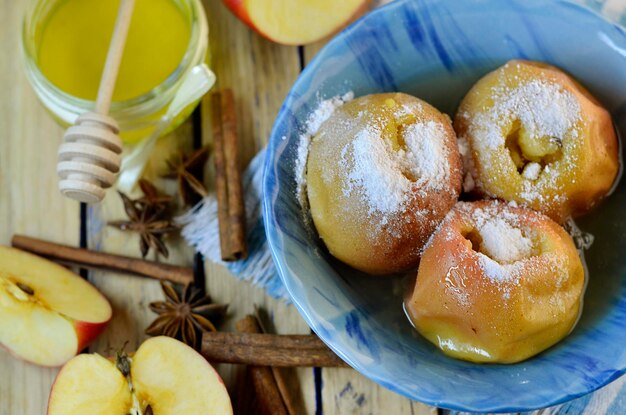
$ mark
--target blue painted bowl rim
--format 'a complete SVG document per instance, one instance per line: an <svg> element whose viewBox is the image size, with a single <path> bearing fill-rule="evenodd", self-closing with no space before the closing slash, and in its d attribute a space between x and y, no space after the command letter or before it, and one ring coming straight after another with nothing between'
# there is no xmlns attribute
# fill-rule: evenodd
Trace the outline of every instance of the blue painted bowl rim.
<svg viewBox="0 0 626 415"><path fill-rule="evenodd" d="M297 97L294 93L299 85L309 83L318 67L335 44L353 31L357 31L371 19L376 19L380 15L392 12L415 0L396 0L392 2L372 10L348 26L327 42L310 63L306 66L292 86L276 117L268 143L264 165L262 205L265 231L273 261L291 299L301 315L313 331L343 360L354 369L370 379L396 393L423 403L452 410L474 412L492 412L497 413L526 411L540 409L560 404L581 397L597 390L626 374L626 362L621 363L625 366L610 373L604 372L605 377L594 387L574 393L557 396L553 399L534 404L505 405L498 403L488 406L475 407L469 404L460 405L447 397L442 396L418 395L409 393L397 385L380 378L339 348L325 336L325 331L319 329L317 321L313 318L307 309L310 305L306 298L299 299L293 295L295 289L287 275L288 271L283 264L283 243L280 239L275 217L273 213L273 205L272 194L277 182L273 170L277 148L282 139L279 131ZM569 0L551 0L548 7L575 7L612 28L616 28L626 35L626 30L621 26L608 21L600 14L582 5Z"/></svg>

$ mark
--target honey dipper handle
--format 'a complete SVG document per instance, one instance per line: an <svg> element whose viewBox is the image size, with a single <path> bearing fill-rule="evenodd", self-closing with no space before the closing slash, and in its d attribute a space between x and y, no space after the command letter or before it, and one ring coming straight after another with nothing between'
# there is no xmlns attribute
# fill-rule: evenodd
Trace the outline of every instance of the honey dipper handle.
<svg viewBox="0 0 626 415"><path fill-rule="evenodd" d="M134 6L135 0L122 0L119 10L104 67L99 87L95 108L95 112L106 115L109 111L110 106L118 72L124 49Z"/></svg>
<svg viewBox="0 0 626 415"><path fill-rule="evenodd" d="M94 112L88 112L81 115L73 126L67 129L64 136L64 143L59 147L57 170L59 178L59 189L64 196L86 203L98 203L105 197L105 189L112 186L120 169L122 148L122 142L118 136L119 128L115 120L108 116L111 101L129 27L135 0L122 0L118 13L101 79Z"/></svg>

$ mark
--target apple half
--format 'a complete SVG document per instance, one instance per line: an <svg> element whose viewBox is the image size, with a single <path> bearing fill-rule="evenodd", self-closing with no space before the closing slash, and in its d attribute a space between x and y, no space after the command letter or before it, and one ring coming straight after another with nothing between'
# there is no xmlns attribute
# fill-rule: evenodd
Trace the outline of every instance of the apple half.
<svg viewBox="0 0 626 415"><path fill-rule="evenodd" d="M0 343L16 356L30 362L44 366L60 366L73 357L90 343L106 326L112 315L112 309L106 298L95 288L82 278L63 267L50 261L26 252L12 248L0 246Z"/></svg>
<svg viewBox="0 0 626 415"><path fill-rule="evenodd" d="M300 45L314 42L332 34L344 26L366 9L369 3L367 0L344 0L340 1L332 0L224 0L224 4L241 20L260 34L269 39L278 43L289 45Z"/></svg>
<svg viewBox="0 0 626 415"><path fill-rule="evenodd" d="M233 411L229 396L221 378L209 363L192 348L177 340L162 336L152 338L144 342L133 356L119 355L115 361L106 359L98 354L85 354L77 356L66 364L59 373L53 385L48 404L47 415L148 415L232 415Z"/></svg>

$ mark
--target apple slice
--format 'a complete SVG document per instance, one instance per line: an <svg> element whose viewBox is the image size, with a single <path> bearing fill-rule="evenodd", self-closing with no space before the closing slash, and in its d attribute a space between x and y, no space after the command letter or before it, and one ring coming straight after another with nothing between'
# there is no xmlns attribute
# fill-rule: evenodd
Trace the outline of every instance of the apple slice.
<svg viewBox="0 0 626 415"><path fill-rule="evenodd" d="M0 246L0 343L17 356L27 361L44 366L60 366L74 356L96 338L99 333L105 328L112 315L112 309L106 298L87 282L64 267L34 255L12 248Z"/></svg>
<svg viewBox="0 0 626 415"><path fill-rule="evenodd" d="M97 354L83 354L73 358L64 366L57 376L50 395L48 409L48 414L67 414L113 415L122 414L127 415L133 404L131 392L126 378L113 362Z"/></svg>
<svg viewBox="0 0 626 415"><path fill-rule="evenodd" d="M224 0L224 4L240 19L263 36L278 43L289 45L299 45L315 42L337 31L366 9L368 4L368 0L345 0L341 1L331 0Z"/></svg>
<svg viewBox="0 0 626 415"><path fill-rule="evenodd" d="M47 415L144 415L151 412L156 415L232 415L232 408L229 396L221 378L208 362L192 348L177 340L167 337L155 337L144 342L133 357L123 356L117 358L117 364L107 360L98 355L80 355L68 362L57 376L51 392L48 407Z"/></svg>
<svg viewBox="0 0 626 415"><path fill-rule="evenodd" d="M224 414L232 414L230 399L222 380L218 374L208 362L192 348L177 340L162 336L149 339L141 345L133 359L131 367L131 376L138 400L142 404L149 404L156 415L195 414L199 415Z"/></svg>

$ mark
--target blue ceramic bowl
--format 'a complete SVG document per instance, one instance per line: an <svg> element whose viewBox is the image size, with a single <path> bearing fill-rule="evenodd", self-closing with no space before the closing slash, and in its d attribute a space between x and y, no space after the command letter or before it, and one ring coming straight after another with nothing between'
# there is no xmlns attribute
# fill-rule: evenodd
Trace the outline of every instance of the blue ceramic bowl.
<svg viewBox="0 0 626 415"><path fill-rule="evenodd" d="M304 70L287 97L279 113L270 140L265 167L264 206L266 232L278 270L296 306L314 331L344 360L361 373L392 390L410 398L441 407L469 411L510 412L533 409L564 402L597 389L625 373L626 367L626 181L622 181L614 194L597 211L581 219L579 226L597 237L587 256L590 276L582 318L572 334L556 346L530 360L514 365L479 365L448 358L414 332L403 312L400 280L362 276L334 260L303 222L295 196L294 167L298 139L308 115L319 101L353 89L356 96L387 91L401 91L420 97L451 116L473 82L510 59L522 58L548 62L566 70L584 84L610 110L622 135L626 138L626 35L623 30L580 6L565 1L499 0L399 0L368 14L335 37Z"/></svg>

